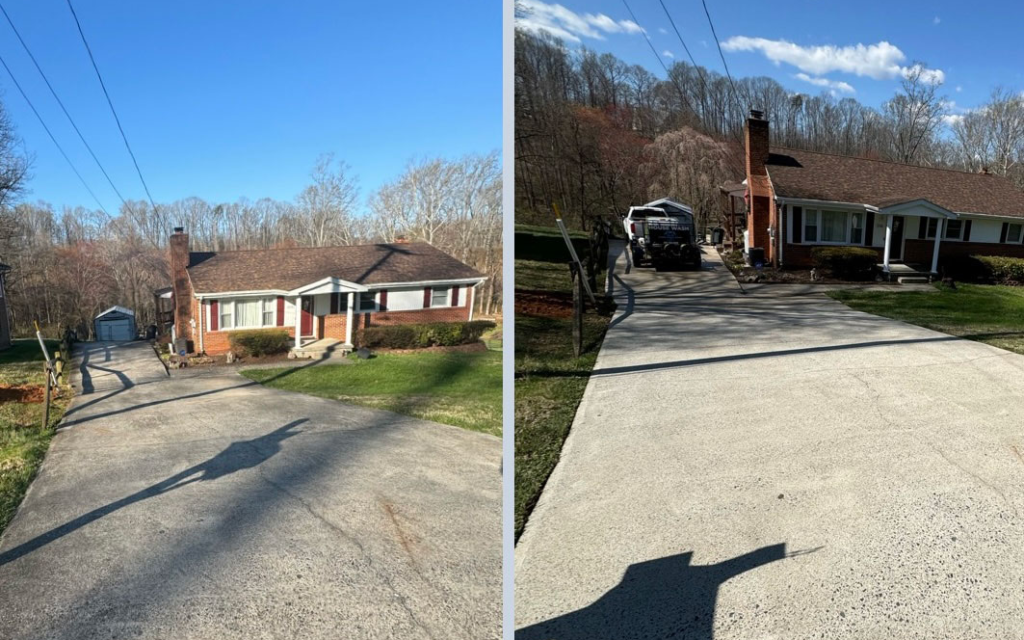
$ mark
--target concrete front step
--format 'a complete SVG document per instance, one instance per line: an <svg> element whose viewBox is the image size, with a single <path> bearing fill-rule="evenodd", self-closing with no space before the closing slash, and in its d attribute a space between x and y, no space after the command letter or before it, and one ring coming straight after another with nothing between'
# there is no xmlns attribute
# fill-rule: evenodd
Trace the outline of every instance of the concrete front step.
<svg viewBox="0 0 1024 640"><path fill-rule="evenodd" d="M294 347L289 353L289 358L306 359L321 359L333 357L343 357L353 350L352 346L338 341L321 340L296 349Z"/></svg>
<svg viewBox="0 0 1024 640"><path fill-rule="evenodd" d="M896 279L899 284L927 284L931 279L927 276L901 276Z"/></svg>

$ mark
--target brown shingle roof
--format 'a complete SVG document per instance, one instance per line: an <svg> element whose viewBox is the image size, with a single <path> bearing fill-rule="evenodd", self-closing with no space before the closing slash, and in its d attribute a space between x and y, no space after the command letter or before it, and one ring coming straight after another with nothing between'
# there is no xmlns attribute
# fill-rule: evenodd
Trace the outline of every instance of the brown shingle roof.
<svg viewBox="0 0 1024 640"><path fill-rule="evenodd" d="M195 291L199 293L264 290L292 290L329 277L366 285L399 282L453 280L482 277L481 273L426 243L402 243L313 248L295 248L235 251L215 253L191 253L188 272Z"/></svg>
<svg viewBox="0 0 1024 640"><path fill-rule="evenodd" d="M777 196L886 206L897 203L925 199L954 212L1017 217L1024 217L1024 194L1009 179L999 176L925 167L799 150L777 148L770 153L767 168Z"/></svg>

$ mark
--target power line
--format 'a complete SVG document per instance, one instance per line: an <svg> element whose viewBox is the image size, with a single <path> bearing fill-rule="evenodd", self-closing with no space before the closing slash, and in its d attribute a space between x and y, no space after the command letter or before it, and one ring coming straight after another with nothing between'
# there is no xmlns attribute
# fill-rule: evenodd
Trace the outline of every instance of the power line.
<svg viewBox="0 0 1024 640"><path fill-rule="evenodd" d="M109 216L110 215L98 198L86 182L69 157L58 142L25 92L17 81L14 75L2 57L0 55L0 62L6 70L12 81L25 100L56 147L72 169L75 174L103 212Z"/></svg>
<svg viewBox="0 0 1024 640"><path fill-rule="evenodd" d="M622 1L631 17L633 23L640 27L642 33L650 49L659 62L659 63L665 71L667 79L676 87L681 99L695 116L697 112L690 103L676 80L674 80L668 68L654 47L646 31L641 27L627 1L623 0Z"/></svg>
<svg viewBox="0 0 1024 640"><path fill-rule="evenodd" d="M707 18L721 59L731 86L734 100L740 109L740 117L743 118L743 110L742 105L739 100L737 91L722 50L715 28L706 4L706 0L701 0Z"/></svg>
<svg viewBox="0 0 1024 640"><path fill-rule="evenodd" d="M686 53L697 72L702 84L704 87L706 95L710 95L710 91L700 67L696 62L677 27L663 0L659 0L664 12Z"/></svg>
<svg viewBox="0 0 1024 640"><path fill-rule="evenodd" d="M142 173L136 158L131 148L102 77L77 15L70 0L67 0L67 4L75 21L79 33L112 113L128 152L131 157L137 172L151 204L154 210L157 208Z"/></svg>
<svg viewBox="0 0 1024 640"><path fill-rule="evenodd" d="M3 6L0 3L0 11L4 16L39 73L56 101L65 115L81 141L88 151L108 182L123 204L131 211L131 208L115 185L104 167L85 138L53 87L49 80Z"/></svg>

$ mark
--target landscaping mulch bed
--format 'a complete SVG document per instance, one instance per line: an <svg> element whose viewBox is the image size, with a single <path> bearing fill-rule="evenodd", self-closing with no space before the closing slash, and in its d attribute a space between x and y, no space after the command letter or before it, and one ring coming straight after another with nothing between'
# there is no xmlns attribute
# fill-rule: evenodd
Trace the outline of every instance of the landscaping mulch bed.
<svg viewBox="0 0 1024 640"><path fill-rule="evenodd" d="M373 349L373 353L390 354L396 354L433 353L471 352L480 352L489 350L487 346L484 342L479 342L470 344L453 346L436 346L414 349Z"/></svg>
<svg viewBox="0 0 1024 640"><path fill-rule="evenodd" d="M40 403L44 402L45 396L45 391L43 386L35 385L6 385L0 384L0 403L8 402L33 403Z"/></svg>
<svg viewBox="0 0 1024 640"><path fill-rule="evenodd" d="M561 292L517 289L515 293L515 311L517 316L522 315L556 318L568 318L572 316L572 298L571 294Z"/></svg>
<svg viewBox="0 0 1024 640"><path fill-rule="evenodd" d="M295 359L289 359L286 353L272 355L259 357L237 357L233 363L228 364L226 356L191 356L186 359L186 367L191 369L200 368L226 367L249 366L267 364L295 362ZM170 368L176 368L177 356L171 358Z"/></svg>

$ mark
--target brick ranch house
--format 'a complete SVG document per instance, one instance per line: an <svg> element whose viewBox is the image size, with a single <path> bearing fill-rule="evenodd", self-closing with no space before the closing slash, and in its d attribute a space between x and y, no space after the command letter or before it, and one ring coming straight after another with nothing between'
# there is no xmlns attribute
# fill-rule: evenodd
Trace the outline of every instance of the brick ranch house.
<svg viewBox="0 0 1024 640"><path fill-rule="evenodd" d="M821 246L858 246L876 250L880 268L886 273L915 270L936 274L943 258L970 255L995 255L1024 257L1024 194L1008 179L986 173L973 173L783 148L769 148L769 123L754 109L745 126L745 158L748 213L745 249L764 248L765 260L776 267L812 267L811 249Z"/></svg>
<svg viewBox="0 0 1024 640"><path fill-rule="evenodd" d="M190 351L220 356L230 350L229 335L237 329L285 329L295 342L295 351L317 341L331 341L350 348L357 343L361 327L434 322L460 322L472 320L475 288L486 279L481 273L426 243L405 243L313 248L309 247L215 252L189 252L189 236L179 226L170 237L170 261L174 313L173 334L188 339Z"/></svg>

